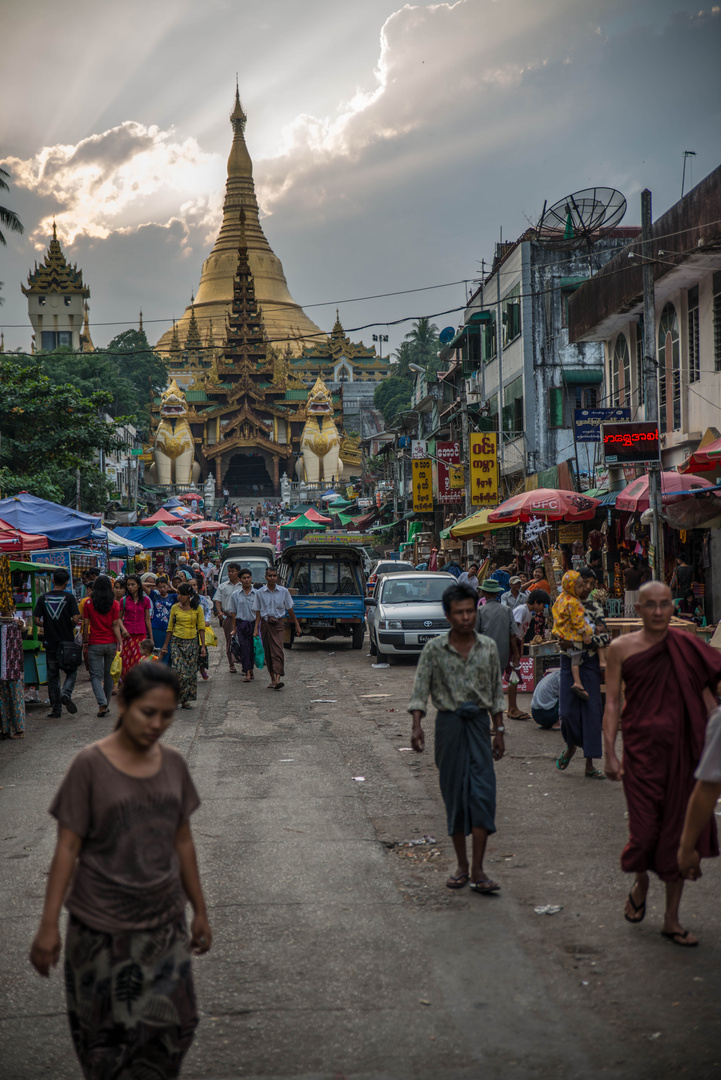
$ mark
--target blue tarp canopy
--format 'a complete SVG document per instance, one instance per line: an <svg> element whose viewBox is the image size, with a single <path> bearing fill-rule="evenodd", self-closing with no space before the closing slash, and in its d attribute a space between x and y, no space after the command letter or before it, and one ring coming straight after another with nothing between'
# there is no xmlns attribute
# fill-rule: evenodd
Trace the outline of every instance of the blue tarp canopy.
<svg viewBox="0 0 721 1080"><path fill-rule="evenodd" d="M178 498L174 497L162 504L164 509L171 510L183 506L183 504Z"/></svg>
<svg viewBox="0 0 721 1080"><path fill-rule="evenodd" d="M120 536L141 544L144 550L152 550L170 548L184 548L182 541L169 535L156 526L148 527L119 526L114 531Z"/></svg>
<svg viewBox="0 0 721 1080"><path fill-rule="evenodd" d="M77 540L90 537L92 529L100 524L100 515L92 516L36 497L26 493L19 494L0 500L0 518L15 528L26 533L46 536L51 545L61 546Z"/></svg>

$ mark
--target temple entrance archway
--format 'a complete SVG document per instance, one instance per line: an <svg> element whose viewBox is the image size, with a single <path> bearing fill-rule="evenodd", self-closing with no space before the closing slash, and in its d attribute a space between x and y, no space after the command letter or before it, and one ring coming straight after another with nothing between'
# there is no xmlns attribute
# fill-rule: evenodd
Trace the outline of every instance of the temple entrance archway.
<svg viewBox="0 0 721 1080"><path fill-rule="evenodd" d="M223 483L230 493L231 497L238 496L268 497L274 495L274 487L272 478L268 471L263 453L251 453L245 454L234 454L231 458L224 476Z"/></svg>

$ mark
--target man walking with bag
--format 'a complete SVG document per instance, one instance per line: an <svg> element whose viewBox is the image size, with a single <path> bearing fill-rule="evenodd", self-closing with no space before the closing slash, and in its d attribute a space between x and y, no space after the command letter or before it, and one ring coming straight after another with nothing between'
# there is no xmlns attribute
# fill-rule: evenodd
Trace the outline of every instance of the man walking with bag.
<svg viewBox="0 0 721 1080"><path fill-rule="evenodd" d="M271 679L268 689L280 690L285 684L279 680L284 673L284 618L286 613L290 614L293 620L296 635L301 636L302 630L294 611L293 601L288 589L277 583L277 572L275 568L268 567L265 573L266 585L257 591L255 599L256 611L254 634L260 633L264 648L266 662Z"/></svg>
<svg viewBox="0 0 721 1080"><path fill-rule="evenodd" d="M82 647L74 643L75 627L81 620L78 604L74 594L65 589L71 574L64 568L58 568L52 575L53 589L38 598L33 614L36 625L42 625L47 666L48 690L51 705L50 718L61 718L63 704L69 713L77 714L77 706L71 699L76 680L77 671L82 655ZM60 670L66 672L62 690L60 684Z"/></svg>

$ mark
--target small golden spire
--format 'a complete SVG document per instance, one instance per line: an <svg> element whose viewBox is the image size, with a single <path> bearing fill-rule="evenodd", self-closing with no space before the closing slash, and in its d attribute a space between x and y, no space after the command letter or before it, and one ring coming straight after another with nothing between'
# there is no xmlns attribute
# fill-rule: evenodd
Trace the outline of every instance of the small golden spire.
<svg viewBox="0 0 721 1080"><path fill-rule="evenodd" d="M57 233L55 217L54 215L53 220L53 240L57 241Z"/></svg>
<svg viewBox="0 0 721 1080"><path fill-rule="evenodd" d="M139 332L143 334L143 317L142 308L139 313Z"/></svg>
<svg viewBox="0 0 721 1080"><path fill-rule="evenodd" d="M5 350L4 345L4 332L0 331L0 353L4 353Z"/></svg>
<svg viewBox="0 0 721 1080"><path fill-rule="evenodd" d="M83 331L81 337L81 351L85 353L90 353L95 351L94 345L91 338L89 322L89 306L86 301L84 304L84 318Z"/></svg>

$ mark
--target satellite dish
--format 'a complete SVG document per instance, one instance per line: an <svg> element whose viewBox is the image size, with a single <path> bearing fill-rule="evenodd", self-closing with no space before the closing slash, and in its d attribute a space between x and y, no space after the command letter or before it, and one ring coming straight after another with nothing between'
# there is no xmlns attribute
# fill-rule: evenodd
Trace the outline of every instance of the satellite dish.
<svg viewBox="0 0 721 1080"><path fill-rule="evenodd" d="M439 338L442 345L446 345L452 340L455 335L456 331L453 327L447 327L440 331Z"/></svg>
<svg viewBox="0 0 721 1080"><path fill-rule="evenodd" d="M626 199L620 191L606 187L596 187L576 192L560 200L548 208L545 203L536 231L536 239L562 248L571 249L592 244L615 228L625 215L627 206Z"/></svg>

